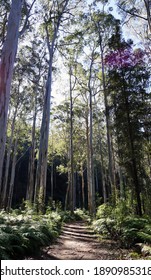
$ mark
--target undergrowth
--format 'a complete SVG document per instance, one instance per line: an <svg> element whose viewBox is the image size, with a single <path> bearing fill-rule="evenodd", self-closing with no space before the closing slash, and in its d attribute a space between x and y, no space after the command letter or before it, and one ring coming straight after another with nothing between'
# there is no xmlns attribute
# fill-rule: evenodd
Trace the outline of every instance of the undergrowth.
<svg viewBox="0 0 151 280"><path fill-rule="evenodd" d="M89 222L90 217L87 211L79 209L77 209L73 212L69 211L64 211L60 212L61 218L62 216L62 221L66 223L66 222L79 221L83 221L81 220L88 222Z"/></svg>
<svg viewBox="0 0 151 280"><path fill-rule="evenodd" d="M27 257L27 256L31 256L40 254L40 248L49 244L58 236L60 231L62 222L61 217L58 213L53 211L49 211L44 215L40 214L36 214L32 209L24 210L15 210L10 213L7 213L3 211L0 212L0 259L23 259Z"/></svg>
<svg viewBox="0 0 151 280"><path fill-rule="evenodd" d="M150 217L146 216L141 217L133 214L129 212L124 202L122 202L118 204L116 208L111 207L109 204L104 204L98 207L98 209L96 215L96 220L93 221L93 227L96 232L106 237L117 241L121 247L125 248L129 248L133 246L134 244L139 243L151 244L151 221Z"/></svg>
<svg viewBox="0 0 151 280"><path fill-rule="evenodd" d="M45 214L37 214L34 209L30 204L25 202L23 208L14 210L8 213L4 211L0 211L0 259L3 260L23 259L34 256L38 257L41 251L41 247L46 246L52 243L59 235L61 231L61 227L64 222L69 222L77 220L87 220L88 218L87 213L82 211L83 210L78 209L72 213L69 211L62 211L61 207L56 207L55 211L52 210L51 207L47 207Z"/></svg>

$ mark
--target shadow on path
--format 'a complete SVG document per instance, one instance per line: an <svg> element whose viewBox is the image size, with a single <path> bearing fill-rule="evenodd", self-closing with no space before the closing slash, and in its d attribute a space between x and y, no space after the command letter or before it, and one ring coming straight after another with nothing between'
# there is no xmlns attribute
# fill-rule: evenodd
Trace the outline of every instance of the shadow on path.
<svg viewBox="0 0 151 280"><path fill-rule="evenodd" d="M43 248L41 257L38 259L53 260L78 260L82 259L87 260L109 260L124 259L128 259L129 250L120 249L116 243L111 240L107 240L103 239L100 241L93 231L87 227L86 223L82 222L73 222L75 223L65 224L61 234L57 240L56 243L44 248Z"/></svg>

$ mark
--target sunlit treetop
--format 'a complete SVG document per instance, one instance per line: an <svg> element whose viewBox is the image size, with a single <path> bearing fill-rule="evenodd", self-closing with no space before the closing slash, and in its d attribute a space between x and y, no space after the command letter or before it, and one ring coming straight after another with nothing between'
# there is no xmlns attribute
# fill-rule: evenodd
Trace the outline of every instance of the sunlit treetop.
<svg viewBox="0 0 151 280"><path fill-rule="evenodd" d="M117 50L112 51L108 54L106 55L105 59L105 63L110 69L117 68L117 69L124 68L134 67L134 66L142 64L144 60L145 54L145 52L144 51L140 49L134 50L130 47L124 47L126 48L121 48Z"/></svg>

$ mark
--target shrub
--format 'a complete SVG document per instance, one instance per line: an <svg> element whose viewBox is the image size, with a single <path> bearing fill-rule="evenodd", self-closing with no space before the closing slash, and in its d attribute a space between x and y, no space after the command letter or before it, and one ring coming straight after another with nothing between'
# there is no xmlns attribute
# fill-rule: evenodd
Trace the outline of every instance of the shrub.
<svg viewBox="0 0 151 280"><path fill-rule="evenodd" d="M104 204L98 207L97 213L96 214L96 218L97 218L93 223L93 227L96 232L100 234L118 241L121 247L122 246L128 248L134 245L135 243L142 242L151 244L151 225L150 221L148 217L142 217L131 215L130 214L125 204L126 203L121 202L120 203L119 202L115 208L114 208L108 204Z"/></svg>
<svg viewBox="0 0 151 280"><path fill-rule="evenodd" d="M40 248L51 243L58 235L60 231L62 222L61 217L58 213L52 211L48 214L42 215L38 215L33 211L28 208L27 213L25 209L17 211L12 211L11 213L1 212L0 213L0 259L22 259L27 256L36 255L40 252Z"/></svg>

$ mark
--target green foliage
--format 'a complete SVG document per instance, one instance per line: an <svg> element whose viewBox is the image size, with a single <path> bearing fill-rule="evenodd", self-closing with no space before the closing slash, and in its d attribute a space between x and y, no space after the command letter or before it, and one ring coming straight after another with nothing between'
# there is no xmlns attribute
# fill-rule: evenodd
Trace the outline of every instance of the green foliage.
<svg viewBox="0 0 151 280"><path fill-rule="evenodd" d="M113 209L112 208L109 204L102 204L102 205L98 207L96 215L97 220L98 219L108 217L110 215L111 215Z"/></svg>
<svg viewBox="0 0 151 280"><path fill-rule="evenodd" d="M85 211L80 209L76 209L74 212L74 216L76 220L82 220L89 221L90 219L90 215L89 217L88 211Z"/></svg>
<svg viewBox="0 0 151 280"><path fill-rule="evenodd" d="M61 217L62 217L63 222L78 221L83 221L81 220L89 221L90 219L88 212L84 210L78 209L77 208L74 212L68 211L64 211L60 212Z"/></svg>
<svg viewBox="0 0 151 280"><path fill-rule="evenodd" d="M149 218L147 217L141 217L132 215L129 213L125 203L121 202L116 206L116 208L111 207L109 204L104 204L100 206L99 205L96 215L96 219L93 223L94 230L98 233L106 237L111 238L118 241L120 246L126 247L127 248L133 246L134 244L139 242L151 244L151 222Z"/></svg>
<svg viewBox="0 0 151 280"><path fill-rule="evenodd" d="M139 259L140 259L141 255L136 252L131 252L129 255L129 257L132 259L136 259L134 260Z"/></svg>
<svg viewBox="0 0 151 280"><path fill-rule="evenodd" d="M22 206L23 210L13 211L10 213L3 212L5 211L0 212L0 259L22 259L28 256L36 255L37 256L40 252L41 247L50 244L59 234L61 227L62 220L60 215L56 212L50 211L44 215L37 215L33 209L26 203Z"/></svg>
<svg viewBox="0 0 151 280"><path fill-rule="evenodd" d="M7 213L4 211L0 211L0 259L23 259L28 256L32 256L40 254L41 247L46 246L52 242L58 237L61 229L62 222L65 222L79 220L87 220L88 222L89 217L87 212L80 209L75 210L73 214L69 211L62 211L60 205L56 204L57 211L52 211L51 207L47 207L46 213L44 215L35 213L35 211L28 202L23 202L21 209L16 210L12 210L11 213Z"/></svg>

